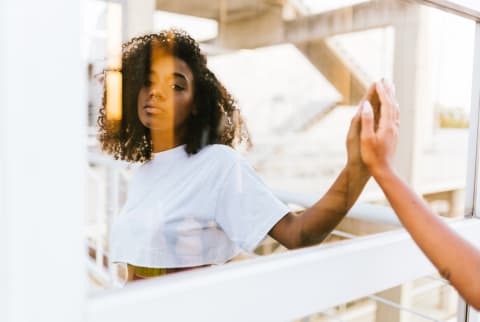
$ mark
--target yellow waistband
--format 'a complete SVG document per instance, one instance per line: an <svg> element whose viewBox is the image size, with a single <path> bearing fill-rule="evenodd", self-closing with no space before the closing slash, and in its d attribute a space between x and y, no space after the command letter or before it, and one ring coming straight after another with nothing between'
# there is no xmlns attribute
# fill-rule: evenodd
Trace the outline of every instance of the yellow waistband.
<svg viewBox="0 0 480 322"><path fill-rule="evenodd" d="M133 268L134 274L140 277L152 277L164 275L168 272L165 268L156 268L144 267L136 266L129 264L128 263L129 268Z"/></svg>

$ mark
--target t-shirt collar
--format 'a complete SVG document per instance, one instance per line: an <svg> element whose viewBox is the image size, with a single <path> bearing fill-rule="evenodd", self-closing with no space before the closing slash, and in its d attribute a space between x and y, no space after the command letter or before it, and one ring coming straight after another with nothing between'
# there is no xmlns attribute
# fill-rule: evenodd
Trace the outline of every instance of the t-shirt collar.
<svg viewBox="0 0 480 322"><path fill-rule="evenodd" d="M171 149L165 150L160 152L156 152L152 153L152 160L156 161L162 161L169 160L173 158L177 158L178 157L186 154L185 148L187 144L183 144L178 146Z"/></svg>

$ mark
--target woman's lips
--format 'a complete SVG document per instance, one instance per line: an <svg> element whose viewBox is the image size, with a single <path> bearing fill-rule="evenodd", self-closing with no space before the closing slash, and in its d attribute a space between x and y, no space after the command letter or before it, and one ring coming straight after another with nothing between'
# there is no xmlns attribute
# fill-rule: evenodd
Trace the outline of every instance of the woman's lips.
<svg viewBox="0 0 480 322"><path fill-rule="evenodd" d="M147 113L152 114L164 114L166 113L165 109L158 107L147 105L144 108Z"/></svg>

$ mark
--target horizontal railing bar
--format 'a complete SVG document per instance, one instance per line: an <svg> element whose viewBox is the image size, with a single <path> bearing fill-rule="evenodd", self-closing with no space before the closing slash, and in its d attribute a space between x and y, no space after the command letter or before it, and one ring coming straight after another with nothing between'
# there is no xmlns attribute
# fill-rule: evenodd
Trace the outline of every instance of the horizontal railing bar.
<svg viewBox="0 0 480 322"><path fill-rule="evenodd" d="M206 269L201 269L133 283L120 290L111 290L92 296L87 304L87 322L125 321L140 320L145 322L162 320L167 321L285 321L323 311L333 306L352 301L436 272L435 269L405 231L398 230L336 243L317 246ZM450 223L451 227L475 245L480 245L480 220L473 218ZM407 261L416 265L404 265Z"/></svg>

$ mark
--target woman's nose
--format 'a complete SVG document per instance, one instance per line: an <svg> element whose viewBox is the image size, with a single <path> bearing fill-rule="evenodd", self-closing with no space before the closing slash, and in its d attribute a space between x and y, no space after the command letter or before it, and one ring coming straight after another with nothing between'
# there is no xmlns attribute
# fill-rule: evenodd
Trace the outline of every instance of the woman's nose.
<svg viewBox="0 0 480 322"><path fill-rule="evenodd" d="M150 87L149 92L149 97L158 99L163 100L165 100L167 97L167 90L158 86L154 86L156 87Z"/></svg>

